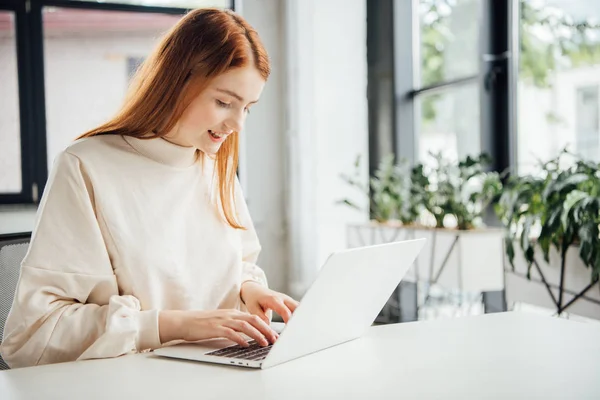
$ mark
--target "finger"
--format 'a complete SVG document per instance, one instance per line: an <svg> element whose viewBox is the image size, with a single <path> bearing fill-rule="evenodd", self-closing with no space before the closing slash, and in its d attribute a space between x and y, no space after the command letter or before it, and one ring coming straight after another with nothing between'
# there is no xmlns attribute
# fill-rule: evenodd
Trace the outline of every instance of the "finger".
<svg viewBox="0 0 600 400"><path fill-rule="evenodd" d="M291 317L291 312L288 308L280 298L275 297L270 299L265 302L265 306L271 309L280 315L283 319L286 324Z"/></svg>
<svg viewBox="0 0 600 400"><path fill-rule="evenodd" d="M246 321L242 320L233 320L228 323L227 326L239 332L242 332L256 341L259 345L264 346L268 346L269 342L261 332Z"/></svg>
<svg viewBox="0 0 600 400"><path fill-rule="evenodd" d="M257 316L263 320L268 326L270 322L269 319L264 311L260 306L247 306L248 311L252 314Z"/></svg>
<svg viewBox="0 0 600 400"><path fill-rule="evenodd" d="M223 326L221 330L222 337L224 337L238 344L243 347L249 347L249 345L247 341L238 333L235 330L225 326Z"/></svg>
<svg viewBox="0 0 600 400"><path fill-rule="evenodd" d="M249 315L247 314L242 318L246 321L261 332L271 343L274 343L278 337L278 334L271 328L269 323L265 323L261 318L255 315Z"/></svg>
<svg viewBox="0 0 600 400"><path fill-rule="evenodd" d="M286 297L288 296L284 297L284 303L290 310L293 313L299 305L299 302L298 302L290 297Z"/></svg>

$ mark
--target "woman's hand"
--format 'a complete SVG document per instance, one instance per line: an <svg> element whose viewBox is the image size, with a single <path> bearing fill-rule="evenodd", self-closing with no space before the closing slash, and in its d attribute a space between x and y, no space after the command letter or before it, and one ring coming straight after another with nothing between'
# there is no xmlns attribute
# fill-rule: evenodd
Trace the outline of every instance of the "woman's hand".
<svg viewBox="0 0 600 400"><path fill-rule="evenodd" d="M299 303L287 295L274 291L263 286L258 283L250 281L246 281L242 285L240 293L241 298L250 313L259 317L268 325L270 322L266 311L273 310L282 317L285 323L288 322L292 314L299 304Z"/></svg>
<svg viewBox="0 0 600 400"><path fill-rule="evenodd" d="M159 312L159 332L161 343L166 343L173 340L197 341L214 338L227 338L247 348L248 344L240 332L254 339L262 346L267 346L269 342L274 343L278 337L277 333L258 316L232 309L209 311L182 311L168 310Z"/></svg>

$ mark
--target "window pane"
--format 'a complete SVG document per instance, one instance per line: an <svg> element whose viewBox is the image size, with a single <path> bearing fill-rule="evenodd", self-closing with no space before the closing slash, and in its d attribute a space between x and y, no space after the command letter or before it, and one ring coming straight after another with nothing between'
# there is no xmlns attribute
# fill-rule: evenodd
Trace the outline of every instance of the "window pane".
<svg viewBox="0 0 600 400"><path fill-rule="evenodd" d="M147 6L176 7L187 8L219 7L220 8L230 8L232 0L82 0L99 3L117 3L138 5Z"/></svg>
<svg viewBox="0 0 600 400"><path fill-rule="evenodd" d="M476 0L420 0L419 6L420 28L420 65L421 69L419 82L422 87L445 81L475 75L478 71L478 50L479 42L478 17L482 1Z"/></svg>
<svg viewBox="0 0 600 400"><path fill-rule="evenodd" d="M56 155L81 134L100 125L117 112L123 101L131 76L139 64L152 50L160 36L182 17L175 15L70 9L46 7L43 14L44 35L47 135L48 162L50 168Z"/></svg>
<svg viewBox="0 0 600 400"><path fill-rule="evenodd" d="M519 112L518 119L517 161L520 173L529 173L537 170L538 161L546 161L557 156L564 147L588 160L600 161L599 97L600 79L600 0L521 0L521 26L518 93Z"/></svg>
<svg viewBox="0 0 600 400"><path fill-rule="evenodd" d="M19 111L19 100L17 66L17 58L14 16L13 12L0 11L0 123L0 193L18 193L22 191L20 126Z"/></svg>
<svg viewBox="0 0 600 400"><path fill-rule="evenodd" d="M418 150L419 160L427 164L433 162L428 153L441 153L449 160L455 161L468 155L478 155L481 151L479 115L479 98L477 84L453 87L441 93L425 94L419 97L416 103L420 116L420 123L418 141Z"/></svg>

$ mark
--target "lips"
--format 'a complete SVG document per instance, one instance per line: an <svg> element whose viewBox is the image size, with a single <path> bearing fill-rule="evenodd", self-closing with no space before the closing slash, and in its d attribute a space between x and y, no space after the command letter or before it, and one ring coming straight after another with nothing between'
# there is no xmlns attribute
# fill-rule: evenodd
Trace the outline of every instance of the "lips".
<svg viewBox="0 0 600 400"><path fill-rule="evenodd" d="M220 143L224 141L231 133L232 132L219 132L208 129L208 134L211 140L216 143Z"/></svg>
<svg viewBox="0 0 600 400"><path fill-rule="evenodd" d="M218 132L210 130L208 131L211 137L218 140L219 139L221 139L227 136L229 134L225 132Z"/></svg>

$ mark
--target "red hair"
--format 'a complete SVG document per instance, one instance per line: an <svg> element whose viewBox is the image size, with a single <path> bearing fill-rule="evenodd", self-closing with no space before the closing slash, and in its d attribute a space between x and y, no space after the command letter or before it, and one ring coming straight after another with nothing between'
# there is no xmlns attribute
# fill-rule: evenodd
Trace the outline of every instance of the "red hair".
<svg viewBox="0 0 600 400"><path fill-rule="evenodd" d="M130 87L123 106L116 116L104 124L80 136L80 138L109 134L122 135L145 139L152 139L162 137L172 130L186 109L212 79L233 68L253 65L266 81L270 73L270 66L267 53L256 31L241 17L232 11L208 8L194 10L185 15L166 35L138 71ZM245 229L238 222L236 214L234 196L235 177L239 155L239 133L234 131L221 146L216 156L215 169L218 185L218 192L224 217L231 227Z"/></svg>

